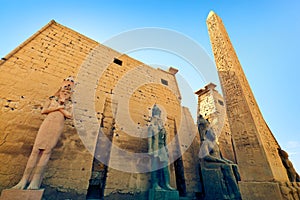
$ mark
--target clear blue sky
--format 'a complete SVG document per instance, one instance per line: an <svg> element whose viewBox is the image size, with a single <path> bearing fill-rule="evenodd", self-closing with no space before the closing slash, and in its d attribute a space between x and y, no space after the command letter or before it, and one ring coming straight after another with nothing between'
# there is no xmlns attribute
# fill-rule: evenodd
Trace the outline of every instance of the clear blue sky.
<svg viewBox="0 0 300 200"><path fill-rule="evenodd" d="M295 0L280 1L276 0L271 1L261 0L246 1L230 0L186 0L182 1L170 0L128 0L68 1L44 1L30 0L26 1L6 0L1 0L0 18L1 22L0 41L0 57L3 57L46 24L52 19L101 43L119 33L133 29L147 27L157 27L171 29L190 37L205 49L213 59L205 21L210 10L214 10L223 20L251 87L265 119L282 148L288 151L297 171L300 172L300 133L298 125L300 121L299 113L300 109L299 69L300 23L300 2ZM162 56L155 56L152 51L153 61L149 60L146 54L144 60L141 52L133 56L146 63L152 62L156 64L175 65L183 74L184 62L173 63L177 59L172 59L172 63ZM187 79L194 91L204 86L201 80Z"/></svg>

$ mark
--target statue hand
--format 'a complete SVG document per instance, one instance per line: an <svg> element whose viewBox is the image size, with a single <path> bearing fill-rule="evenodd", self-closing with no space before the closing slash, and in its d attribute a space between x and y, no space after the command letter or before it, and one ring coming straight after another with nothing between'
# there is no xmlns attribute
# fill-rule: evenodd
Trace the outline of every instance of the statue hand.
<svg viewBox="0 0 300 200"><path fill-rule="evenodd" d="M64 109L65 108L63 105L57 107L60 111L60 109Z"/></svg>
<svg viewBox="0 0 300 200"><path fill-rule="evenodd" d="M221 163L226 163L224 164L228 163L224 160L220 159L216 160Z"/></svg>
<svg viewBox="0 0 300 200"><path fill-rule="evenodd" d="M234 164L234 162L230 160L226 159L222 159L227 163L230 164Z"/></svg>

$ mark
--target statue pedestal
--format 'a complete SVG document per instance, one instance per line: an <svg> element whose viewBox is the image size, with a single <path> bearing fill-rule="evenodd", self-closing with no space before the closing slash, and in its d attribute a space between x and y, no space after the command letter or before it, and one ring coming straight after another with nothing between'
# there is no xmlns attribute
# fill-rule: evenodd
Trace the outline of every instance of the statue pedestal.
<svg viewBox="0 0 300 200"><path fill-rule="evenodd" d="M6 189L2 191L0 198L0 200L41 200L43 195L44 189L34 190L26 190L10 189Z"/></svg>
<svg viewBox="0 0 300 200"><path fill-rule="evenodd" d="M233 170L231 165L226 165L226 164L201 161L200 162L200 171L202 178L203 182L204 196L204 200L228 199L233 200L241 200L241 195L237 184L235 175L234 170Z"/></svg>
<svg viewBox="0 0 300 200"><path fill-rule="evenodd" d="M159 190L149 189L149 196L148 194L149 200L179 200L179 192L176 190L173 191L169 190Z"/></svg>

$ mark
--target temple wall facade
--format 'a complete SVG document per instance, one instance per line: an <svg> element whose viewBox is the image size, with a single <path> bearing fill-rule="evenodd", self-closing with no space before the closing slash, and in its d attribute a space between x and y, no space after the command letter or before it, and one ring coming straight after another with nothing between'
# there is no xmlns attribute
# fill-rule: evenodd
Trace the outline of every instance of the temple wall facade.
<svg viewBox="0 0 300 200"><path fill-rule="evenodd" d="M128 56L115 51L103 45L53 21L52 21L1 60L0 65L0 103L1 109L0 116L0 190L10 188L19 181L23 173L40 125L45 117L40 113L44 102L57 91L63 79L71 75L75 77L76 84L74 102L75 120L66 120L64 131L57 145L54 149L46 170L42 186L48 199L83 198L95 195L95 190L100 191L100 195L114 198L118 195L143 193L148 190L150 182L149 173L138 173L122 171L122 166L127 165L132 168L136 166L134 162L128 163L127 157L120 154L116 149L120 148L127 152L147 154L148 149L146 133L148 123L151 116L151 108L155 103L162 108L168 142L175 141L169 148L171 152L178 149L184 153L191 146L198 147L200 143L194 142L195 132L189 136L190 140L186 141L182 139L188 130L183 127L195 125L187 108L181 107L181 97L175 75L177 70L171 67L169 71L153 68ZM186 170L186 176L191 177L194 171L189 169L197 165L196 155L190 152L188 156L180 157L180 163L170 163L171 185L176 188L180 170ZM198 180L194 179L188 181L181 193L196 192ZM98 154L104 158L104 162L95 159ZM99 130L107 139L100 138ZM148 161L140 160L141 164ZM178 146L187 146L182 149ZM189 117L187 122L185 115Z"/></svg>

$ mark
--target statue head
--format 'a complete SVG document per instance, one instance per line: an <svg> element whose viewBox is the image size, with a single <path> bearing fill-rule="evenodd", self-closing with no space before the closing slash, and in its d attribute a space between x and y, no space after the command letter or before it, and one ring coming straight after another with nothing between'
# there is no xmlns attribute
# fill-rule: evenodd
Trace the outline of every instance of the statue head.
<svg viewBox="0 0 300 200"><path fill-rule="evenodd" d="M280 157L287 159L289 156L287 152L279 148L278 147L278 152Z"/></svg>
<svg viewBox="0 0 300 200"><path fill-rule="evenodd" d="M73 92L74 86L75 86L74 82L74 78L71 76L67 77L67 78L63 80L61 87L61 89L68 90L72 92Z"/></svg>
<svg viewBox="0 0 300 200"><path fill-rule="evenodd" d="M160 118L161 116L161 111L157 105L155 103L152 109L152 117L155 117Z"/></svg>
<svg viewBox="0 0 300 200"><path fill-rule="evenodd" d="M70 76L63 80L63 81L60 88L59 89L56 93L56 94L54 95L58 97L61 104L63 104L66 100L70 100L71 99L71 95L72 95L75 84L74 83L74 78L71 76Z"/></svg>
<svg viewBox="0 0 300 200"><path fill-rule="evenodd" d="M65 89L61 89L59 92L59 99L61 104L63 104L66 100L70 100L71 98L71 94L72 94L71 90Z"/></svg>

